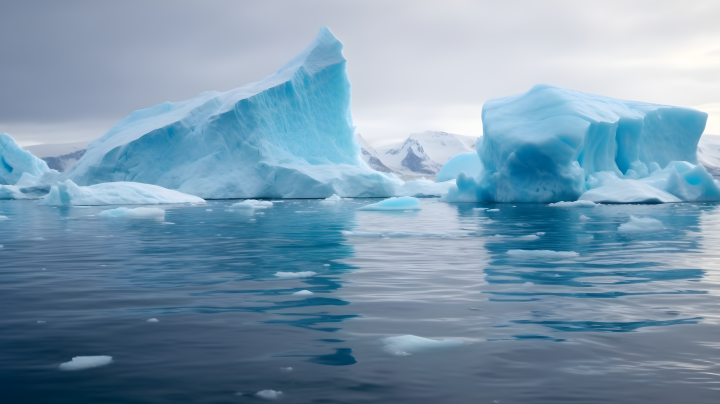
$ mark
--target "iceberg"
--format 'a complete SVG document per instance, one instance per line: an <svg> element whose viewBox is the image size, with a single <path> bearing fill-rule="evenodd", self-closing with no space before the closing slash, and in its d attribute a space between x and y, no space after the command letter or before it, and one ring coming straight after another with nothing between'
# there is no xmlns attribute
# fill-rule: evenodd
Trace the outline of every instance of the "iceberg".
<svg viewBox="0 0 720 404"><path fill-rule="evenodd" d="M393 197L395 187L403 184L397 177L373 170L362 160L350 109L350 83L347 75L342 43L326 27L322 27L314 42L302 53L265 79L225 92L205 92L187 101L162 104L132 113L100 138L91 143L82 158L60 177L84 186L108 182L129 181L156 185L204 198L326 198L336 194L341 197Z"/></svg>
<svg viewBox="0 0 720 404"><path fill-rule="evenodd" d="M46 184L52 181L59 175L57 171L50 169L45 162L27 151L22 149L11 136L6 133L0 133L0 199L36 199L47 193L48 188Z"/></svg>
<svg viewBox="0 0 720 404"><path fill-rule="evenodd" d="M65 371L72 371L81 370L98 367L104 366L109 364L113 362L112 356L102 355L97 356L81 356L73 357L71 361L63 363L59 365L59 369Z"/></svg>
<svg viewBox="0 0 720 404"><path fill-rule="evenodd" d="M414 197L393 197L374 204L367 205L357 209L361 211L393 211L416 210L420 210L420 201Z"/></svg>
<svg viewBox="0 0 720 404"><path fill-rule="evenodd" d="M453 202L541 202L576 201L585 193L595 188L608 187L599 191L602 197L595 192L582 200L612 202L615 196L622 196L622 192L611 190L620 187L629 189L641 182L684 201L720 200L720 187L697 161L697 146L706 124L707 114L693 109L621 100L545 85L537 85L524 94L490 100L483 107L482 115L484 134L477 150L482 169L478 175L469 165L457 177L456 185L442 199ZM649 191L646 187L636 193L643 194Z"/></svg>
<svg viewBox="0 0 720 404"><path fill-rule="evenodd" d="M69 179L51 187L50 192L37 202L42 205L62 206L85 205L119 205L136 204L147 205L188 203L201 204L206 203L202 198L153 185L130 182L121 182L103 183L90 186L79 186Z"/></svg>
<svg viewBox="0 0 720 404"><path fill-rule="evenodd" d="M464 172L469 175L476 176L480 174L482 170L482 165L477 152L470 152L468 153L462 153L453 157L442 166L436 178L436 182L438 183L452 180L457 178L460 173Z"/></svg>

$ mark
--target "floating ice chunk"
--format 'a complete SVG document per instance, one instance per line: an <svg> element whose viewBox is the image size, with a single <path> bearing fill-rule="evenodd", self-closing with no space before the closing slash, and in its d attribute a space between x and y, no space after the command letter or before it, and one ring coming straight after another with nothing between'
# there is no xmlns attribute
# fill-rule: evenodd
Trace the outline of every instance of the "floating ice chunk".
<svg viewBox="0 0 720 404"><path fill-rule="evenodd" d="M579 218L579 220L584 221L590 220L590 218L584 215L581 215Z"/></svg>
<svg viewBox="0 0 720 404"><path fill-rule="evenodd" d="M652 218L639 218L634 216L630 216L629 222L621 224L618 228L618 232L630 232L649 231L665 229L659 220Z"/></svg>
<svg viewBox="0 0 720 404"><path fill-rule="evenodd" d="M257 392L255 395L256 396L263 399L270 400L275 400L279 398L283 394L282 391L277 391L269 389L268 389Z"/></svg>
<svg viewBox="0 0 720 404"><path fill-rule="evenodd" d="M339 195L334 194L333 195L321 201L321 204L328 205L334 205L341 201L343 199L338 196Z"/></svg>
<svg viewBox="0 0 720 404"><path fill-rule="evenodd" d="M85 187L77 185L69 179L52 187L49 193L37 202L42 205L64 206L77 205L115 205L138 204L147 205L185 203L205 203L203 199L176 191L163 188L159 186L132 182L115 182L98 184Z"/></svg>
<svg viewBox="0 0 720 404"><path fill-rule="evenodd" d="M438 349L456 347L460 346L464 344L462 340L447 338L449 339L438 340L425 338L413 335L402 335L404 336L399 336L384 338L381 341L383 342L385 351L391 354L401 356L405 356L424 351Z"/></svg>
<svg viewBox="0 0 720 404"><path fill-rule="evenodd" d="M279 272L275 273L275 276L282 278L288 279L297 278L302 278L311 277L317 274L316 272L310 271L303 271L299 272Z"/></svg>
<svg viewBox="0 0 720 404"><path fill-rule="evenodd" d="M207 212L211 212L214 210L210 209L206 209Z"/></svg>
<svg viewBox="0 0 720 404"><path fill-rule="evenodd" d="M539 235L535 234L530 234L532 235L527 235L518 237L517 239L520 240L531 241L539 239Z"/></svg>
<svg viewBox="0 0 720 404"><path fill-rule="evenodd" d="M360 211L387 211L420 210L420 200L414 197L393 197L380 202L359 208Z"/></svg>
<svg viewBox="0 0 720 404"><path fill-rule="evenodd" d="M2 245L0 245L0 248L4 248L4 246Z"/></svg>
<svg viewBox="0 0 720 404"><path fill-rule="evenodd" d="M37 323L40 324L44 324L47 322L44 320L38 320Z"/></svg>
<svg viewBox="0 0 720 404"><path fill-rule="evenodd" d="M489 208L473 208L474 211L481 211L486 210Z"/></svg>
<svg viewBox="0 0 720 404"><path fill-rule="evenodd" d="M531 282L526 282L522 284L524 285L522 286L527 287L532 286L535 284Z"/></svg>
<svg viewBox="0 0 720 404"><path fill-rule="evenodd" d="M579 200L575 201L562 201L554 203L551 203L547 206L551 207L566 208L578 207L589 208L597 206L597 204L589 200Z"/></svg>
<svg viewBox="0 0 720 404"><path fill-rule="evenodd" d="M155 318L151 318L147 320L146 321L150 323L155 323L159 322L159 320Z"/></svg>
<svg viewBox="0 0 720 404"><path fill-rule="evenodd" d="M625 180L617 181L608 184L588 191L580 196L580 201L592 201L598 203L617 203L621 204L628 203L667 203L680 202L680 199L673 195L642 181L629 179Z"/></svg>
<svg viewBox="0 0 720 404"><path fill-rule="evenodd" d="M306 213L317 213L317 211L295 211L295 213L305 214Z"/></svg>
<svg viewBox="0 0 720 404"><path fill-rule="evenodd" d="M9 220L9 218L7 216L1 215L0 216L0 221Z"/></svg>
<svg viewBox="0 0 720 404"><path fill-rule="evenodd" d="M83 356L73 357L71 361L63 363L59 366L59 370L70 371L80 370L104 366L109 364L113 361L112 356L100 355L102 356Z"/></svg>
<svg viewBox="0 0 720 404"><path fill-rule="evenodd" d="M231 208L244 209L265 209L273 206L273 203L269 201L262 201L258 200L248 199L231 205Z"/></svg>
<svg viewBox="0 0 720 404"><path fill-rule="evenodd" d="M487 209L486 212L496 212L500 211L500 209Z"/></svg>
<svg viewBox="0 0 720 404"><path fill-rule="evenodd" d="M541 250L522 250L517 249L513 250L509 250L507 254L515 258L526 259L557 259L572 258L580 256L577 252L571 251L563 251Z"/></svg>
<svg viewBox="0 0 720 404"><path fill-rule="evenodd" d="M326 264L328 263L324 264L322 265L324 266L330 266L330 264Z"/></svg>
<svg viewBox="0 0 720 404"><path fill-rule="evenodd" d="M298 291L291 294L293 295L313 295L314 293L308 290L302 290L300 291Z"/></svg>
<svg viewBox="0 0 720 404"><path fill-rule="evenodd" d="M291 367L282 367L279 369L283 372L288 373L293 371L293 368Z"/></svg>
<svg viewBox="0 0 720 404"><path fill-rule="evenodd" d="M131 208L122 207L103 211L99 215L100 217L109 218L118 218L141 219L147 219L164 220L165 211L163 209L142 207L136 208Z"/></svg>

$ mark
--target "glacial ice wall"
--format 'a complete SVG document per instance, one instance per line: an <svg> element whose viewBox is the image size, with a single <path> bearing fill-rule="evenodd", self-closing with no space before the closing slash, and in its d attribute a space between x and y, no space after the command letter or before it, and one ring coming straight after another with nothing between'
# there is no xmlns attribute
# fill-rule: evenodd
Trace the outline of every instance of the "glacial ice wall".
<svg viewBox="0 0 720 404"><path fill-rule="evenodd" d="M397 178L371 170L360 157L360 149L355 138L350 106L350 84L346 71L346 60L342 54L343 44L324 26L314 42L303 52L266 79L224 93L206 92L188 101L162 104L134 112L89 146L86 154L61 178L70 179L79 185L91 185L105 182L130 181L156 185L205 198L256 198L260 197L291 198L324 198L336 194L343 197L393 196L395 187L402 183Z"/></svg>
<svg viewBox="0 0 720 404"><path fill-rule="evenodd" d="M678 170L671 162L685 162L693 167L697 164L696 149L707 119L707 114L692 109L621 100L540 84L524 94L490 100L484 105L482 113L484 134L478 153L482 166L482 172L474 177L468 172L457 177L457 186L443 197L449 201L542 202L573 201L590 189L601 187L618 180L647 178L657 188L667 184L666 178L683 179L661 169ZM704 185L711 188L718 185L708 175L703 177ZM716 191L707 188L705 195L709 197ZM676 189L686 187L681 183ZM654 175L657 180L649 179Z"/></svg>

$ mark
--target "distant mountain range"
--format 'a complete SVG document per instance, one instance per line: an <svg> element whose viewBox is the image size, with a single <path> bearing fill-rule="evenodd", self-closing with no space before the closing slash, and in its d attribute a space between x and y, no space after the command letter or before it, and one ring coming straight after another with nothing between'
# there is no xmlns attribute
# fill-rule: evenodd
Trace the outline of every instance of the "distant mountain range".
<svg viewBox="0 0 720 404"><path fill-rule="evenodd" d="M30 152L37 157L43 160L47 163L49 168L54 169L60 172L64 172L77 162L84 154L90 142L69 143L59 144L44 144L24 147L24 149Z"/></svg>
<svg viewBox="0 0 720 404"><path fill-rule="evenodd" d="M400 142L375 149L358 133L356 136L361 147L362 157L369 166L377 171L393 173L404 180L412 180L424 177L428 179L434 180L443 164L456 155L461 153L474 152L477 139L472 137L428 130L427 132L411 134L405 141Z"/></svg>

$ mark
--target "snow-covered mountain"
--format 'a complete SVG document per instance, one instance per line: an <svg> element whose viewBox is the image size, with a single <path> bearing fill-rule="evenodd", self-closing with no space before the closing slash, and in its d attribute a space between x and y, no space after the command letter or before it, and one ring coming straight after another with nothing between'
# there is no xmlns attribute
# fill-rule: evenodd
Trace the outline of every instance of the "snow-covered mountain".
<svg viewBox="0 0 720 404"><path fill-rule="evenodd" d="M366 163L371 168L376 171L390 173L394 173L394 171L388 167L381 161L377 151L358 133L356 136L358 142L361 148L361 157Z"/></svg>
<svg viewBox="0 0 720 404"><path fill-rule="evenodd" d="M444 132L427 131L422 133L411 134L405 141L389 145L371 151L367 148L373 149L370 145L364 146L367 142L359 140L363 149L368 153L367 158L363 151L363 158L368 162L371 156L403 180L410 180L424 177L433 180L437 175L442 165L455 156L462 153L474 152L476 139L472 137L452 134ZM368 163L373 169L379 170Z"/></svg>
<svg viewBox="0 0 720 404"><path fill-rule="evenodd" d="M44 144L23 147L37 157L45 161L49 168L56 170L60 172L64 172L71 167L85 154L87 147L90 142L79 142L75 143L51 144Z"/></svg>

